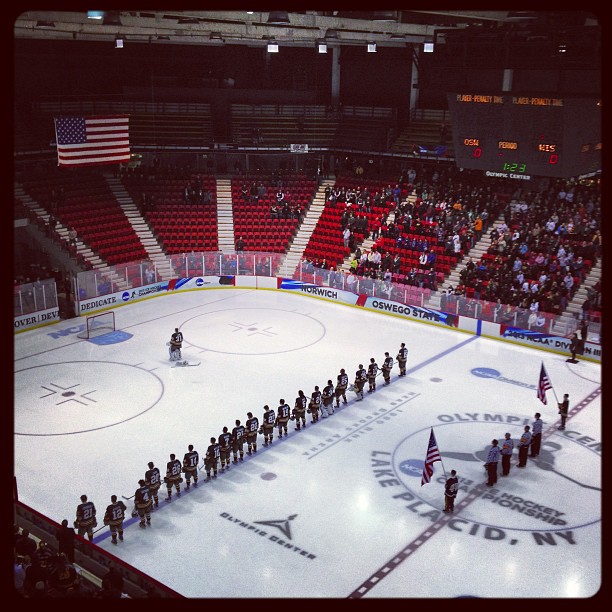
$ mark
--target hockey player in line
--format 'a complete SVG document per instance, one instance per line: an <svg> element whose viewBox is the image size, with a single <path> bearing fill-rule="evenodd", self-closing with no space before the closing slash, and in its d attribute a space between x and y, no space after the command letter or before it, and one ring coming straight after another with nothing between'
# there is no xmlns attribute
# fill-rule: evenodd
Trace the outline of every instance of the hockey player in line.
<svg viewBox="0 0 612 612"><path fill-rule="evenodd" d="M139 488L135 491L134 500L135 506L132 515L136 515L140 518L139 525L141 528L145 528L145 518L147 525L151 525L151 517L150 513L152 505L152 498L151 500L149 489L144 479L139 479Z"/></svg>
<svg viewBox="0 0 612 612"><path fill-rule="evenodd" d="M74 522L74 526L77 530L78 535L83 537L86 533L90 542L93 540L93 529L97 526L96 513L96 508L92 501L88 501L87 495L81 495L80 499L82 503L77 506L76 515L76 519Z"/></svg>
<svg viewBox="0 0 612 612"><path fill-rule="evenodd" d="M374 357L372 357L368 366L367 374L367 378L369 386L368 393L375 391L376 387L376 377L378 373L378 365L376 362Z"/></svg>
<svg viewBox="0 0 612 612"><path fill-rule="evenodd" d="M205 457L206 482L211 481L211 470L213 473L212 478L217 478L218 465L220 457L220 447L213 436L210 440L210 444L207 449Z"/></svg>
<svg viewBox="0 0 612 612"><path fill-rule="evenodd" d="M339 375L337 377L337 383L334 391L336 403L336 407L339 407L340 403L341 396L343 400L343 404L347 404L346 391L348 384L348 376L346 373L344 368L342 368Z"/></svg>
<svg viewBox="0 0 612 612"><path fill-rule="evenodd" d="M250 455L257 452L257 436L259 428L259 423L258 418L253 416L252 412L247 412L247 419L245 427L246 431L247 454Z"/></svg>
<svg viewBox="0 0 612 612"><path fill-rule="evenodd" d="M264 446L267 447L272 444L273 440L274 426L276 422L276 418L275 411L265 404L264 409L263 418L263 422L262 426L259 431L259 433L263 433L264 439Z"/></svg>
<svg viewBox="0 0 612 612"><path fill-rule="evenodd" d="M384 380L384 384L387 385L390 383L390 374L394 363L393 359L389 354L389 352L385 352L385 358L382 367L383 376Z"/></svg>
<svg viewBox="0 0 612 612"><path fill-rule="evenodd" d="M158 492L161 485L161 476L159 470L152 461L148 463L148 469L145 473L145 482L149 489L150 496L154 504L155 508L157 508L159 504Z"/></svg>
<svg viewBox="0 0 612 612"><path fill-rule="evenodd" d="M319 418L319 411L321 407L322 401L322 394L318 386L315 386L313 393L311 395L308 411L312 416L312 423L318 422Z"/></svg>
<svg viewBox="0 0 612 612"><path fill-rule="evenodd" d="M355 375L354 390L357 396L357 401L360 401L364 399L364 395L363 391L365 384L367 380L367 373L365 369L362 364L359 364L359 367Z"/></svg>
<svg viewBox="0 0 612 612"><path fill-rule="evenodd" d="M277 409L277 417L276 421L278 428L278 433L279 439L283 439L283 432L286 437L288 433L287 429L290 416L290 407L282 397L279 401L279 405Z"/></svg>
<svg viewBox="0 0 612 612"><path fill-rule="evenodd" d="M166 501L170 502L172 495L172 487L175 486L177 497L180 497L181 493L181 489L180 484L183 480L181 476L182 467L180 461L176 458L174 454L170 454L170 460L167 464L167 471L164 480L166 484L168 496L167 495Z"/></svg>
<svg viewBox="0 0 612 612"><path fill-rule="evenodd" d="M334 413L333 403L334 397L334 388L332 380L328 380L326 385L323 390L322 395L322 404L321 411L323 418L325 418Z"/></svg>
<svg viewBox="0 0 612 612"><path fill-rule="evenodd" d="M405 343L402 342L400 348L396 357L400 370L399 376L406 376L406 366L407 360L408 350L405 346Z"/></svg>
<svg viewBox="0 0 612 612"><path fill-rule="evenodd" d="M103 521L105 525L109 527L111 534L111 542L116 545L118 543L117 538L118 535L120 541L123 541L123 524L125 516L126 505L122 501L118 501L116 495L111 495L111 504L107 506Z"/></svg>
<svg viewBox="0 0 612 612"><path fill-rule="evenodd" d="M197 451L195 451L193 445L188 445L188 452L184 454L183 463L183 473L185 474L186 484L186 489L189 490L191 485L191 477L194 481L194 487L197 487L198 479L198 473L199 455Z"/></svg>
<svg viewBox="0 0 612 612"><path fill-rule="evenodd" d="M308 402L308 398L304 394L303 390L299 390L292 413L292 420L296 420L296 426L295 430L299 431L302 427L306 428L306 411Z"/></svg>
<svg viewBox="0 0 612 612"><path fill-rule="evenodd" d="M228 427L223 427L223 430L218 439L218 441L220 448L220 454L221 472L225 472L225 469L230 469L231 437L232 438L231 434L228 431Z"/></svg>
<svg viewBox="0 0 612 612"><path fill-rule="evenodd" d="M182 357L181 353L183 338L183 334L176 327L174 333L172 333L169 345L170 361L179 361Z"/></svg>
<svg viewBox="0 0 612 612"><path fill-rule="evenodd" d="M235 426L232 431L232 439L231 441L232 445L233 463L236 464L238 463L238 455L240 461L243 462L244 453L245 431L245 427L241 424L240 420L235 420Z"/></svg>

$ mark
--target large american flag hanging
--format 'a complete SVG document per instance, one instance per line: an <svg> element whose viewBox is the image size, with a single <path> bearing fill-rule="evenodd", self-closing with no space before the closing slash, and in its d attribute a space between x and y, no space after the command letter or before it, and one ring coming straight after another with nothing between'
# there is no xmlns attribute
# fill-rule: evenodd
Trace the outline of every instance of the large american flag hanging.
<svg viewBox="0 0 612 612"><path fill-rule="evenodd" d="M55 125L58 159L58 165L69 167L108 164L130 161L129 125L129 117L125 115L112 116L68 117L55 118Z"/></svg>

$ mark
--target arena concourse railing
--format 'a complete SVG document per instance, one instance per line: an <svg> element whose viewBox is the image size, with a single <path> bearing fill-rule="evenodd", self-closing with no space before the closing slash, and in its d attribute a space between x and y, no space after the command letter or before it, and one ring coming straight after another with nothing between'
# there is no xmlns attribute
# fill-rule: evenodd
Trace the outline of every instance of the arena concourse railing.
<svg viewBox="0 0 612 612"><path fill-rule="evenodd" d="M79 303L101 297L98 310L114 306L104 303L104 296L137 290L139 298L159 292L176 280L203 277L219 277L219 284L231 284L231 277L240 276L275 277L294 280L308 285L338 289L358 295L380 298L402 305L500 324L532 333L539 333L562 338L569 338L580 331L582 321L576 318L571 319L547 312L533 312L525 308L457 295L442 293L427 286L424 277L418 286L359 276L341 271L320 269L303 260L295 269L287 265L285 253L245 252L232 253L212 252L193 252L169 255L155 262L148 260L130 262L96 270L83 271L73 277L73 310L76 317L85 314ZM60 320L55 279L14 286L14 326L17 331ZM589 339L599 345L601 336L601 319L589 322Z"/></svg>
<svg viewBox="0 0 612 612"><path fill-rule="evenodd" d="M14 316L26 315L48 310L58 307L58 299L55 279L52 278L14 286Z"/></svg>
<svg viewBox="0 0 612 612"><path fill-rule="evenodd" d="M192 252L167 256L166 261L172 271L171 278L190 278L200 276L223 276L248 275L289 278L318 286L336 288L357 294L383 298L405 305L415 306L507 325L521 329L569 337L580 328L580 321L576 319L561 324L559 316L553 313L543 312L532 313L529 309L478 299L448 294L444 308L440 308L441 293L426 286L416 286L376 279L360 277L340 271L321 269L303 262L295 270L285 265L285 253L243 252L233 253L211 252ZM146 260L113 266L104 271L94 270L81 272L76 277L74 295L82 300L100 297L125 289L132 289L171 280L163 277L161 264ZM600 323L591 323L590 330L594 337L598 337ZM81 312L76 307L75 314Z"/></svg>

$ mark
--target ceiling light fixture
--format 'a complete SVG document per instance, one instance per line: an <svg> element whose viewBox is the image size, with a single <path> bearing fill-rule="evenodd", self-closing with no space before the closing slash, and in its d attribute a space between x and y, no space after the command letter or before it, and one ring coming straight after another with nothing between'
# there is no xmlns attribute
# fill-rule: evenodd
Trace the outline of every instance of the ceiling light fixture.
<svg viewBox="0 0 612 612"><path fill-rule="evenodd" d="M434 51L434 43L432 42L424 42L423 47L423 52L428 53L433 53Z"/></svg>
<svg viewBox="0 0 612 612"><path fill-rule="evenodd" d="M327 43L324 41L318 41L317 44L318 53L325 54L323 53L327 53Z"/></svg>
<svg viewBox="0 0 612 612"><path fill-rule="evenodd" d="M100 11L90 10L92 11L87 11L87 18L89 19L102 20L104 16L104 11Z"/></svg>
<svg viewBox="0 0 612 612"><path fill-rule="evenodd" d="M124 47L124 42L123 38L119 37L116 37L115 40L115 48L117 48L119 49Z"/></svg>
<svg viewBox="0 0 612 612"><path fill-rule="evenodd" d="M281 25L285 25L290 24L290 20L286 11L270 11L269 16L267 22L269 24Z"/></svg>
<svg viewBox="0 0 612 612"><path fill-rule="evenodd" d="M372 42L369 42L367 46L367 51L370 53L374 53L377 51L377 47L376 43Z"/></svg>
<svg viewBox="0 0 612 612"><path fill-rule="evenodd" d="M267 52L270 53L277 53L279 52L279 48L278 43L274 40L270 40L267 44Z"/></svg>

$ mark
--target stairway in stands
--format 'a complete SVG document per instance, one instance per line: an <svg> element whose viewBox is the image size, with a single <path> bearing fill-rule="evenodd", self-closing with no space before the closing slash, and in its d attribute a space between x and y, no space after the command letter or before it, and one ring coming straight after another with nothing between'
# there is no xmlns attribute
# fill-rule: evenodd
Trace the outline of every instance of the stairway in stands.
<svg viewBox="0 0 612 612"><path fill-rule="evenodd" d="M321 215L325 206L325 190L327 186L333 187L335 183L335 179L324 179L318 188L313 200L306 213L295 236L291 242L290 247L285 257L280 264L280 269L287 278L292 278L301 261L305 249Z"/></svg>
<svg viewBox="0 0 612 612"><path fill-rule="evenodd" d="M110 189L141 242L149 258L154 265L159 277L163 280L171 279L174 275L172 268L167 258L150 228L142 216L138 208L124 186L120 179L110 175L105 175L105 179Z"/></svg>
<svg viewBox="0 0 612 612"><path fill-rule="evenodd" d="M216 185L217 191L217 213L218 243L219 251L226 253L235 253L235 247L234 223L232 198L231 179L217 179Z"/></svg>

